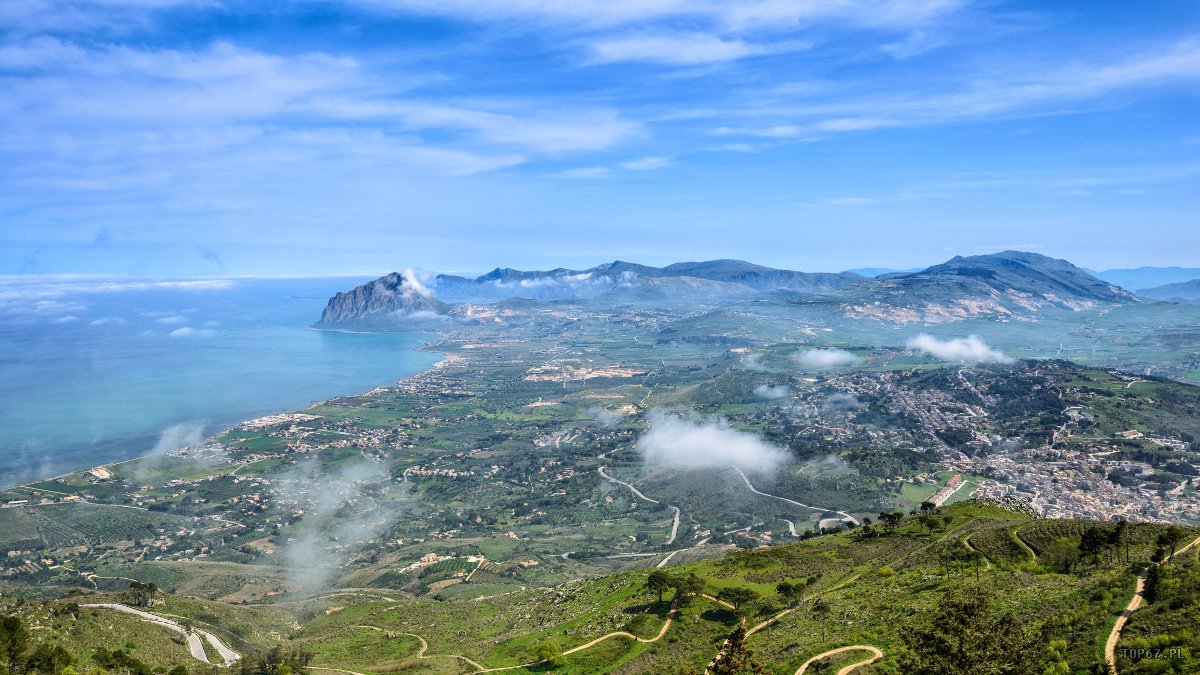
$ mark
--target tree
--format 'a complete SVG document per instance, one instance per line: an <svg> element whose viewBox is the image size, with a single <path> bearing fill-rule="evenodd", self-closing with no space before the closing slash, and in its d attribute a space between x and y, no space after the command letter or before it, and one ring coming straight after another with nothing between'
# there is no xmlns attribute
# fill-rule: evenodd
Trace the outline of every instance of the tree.
<svg viewBox="0 0 1200 675"><path fill-rule="evenodd" d="M1066 656L1068 649L1068 645L1066 641L1062 640L1054 640L1049 643L1046 652L1046 663L1043 671L1043 675L1071 675L1070 667Z"/></svg>
<svg viewBox="0 0 1200 675"><path fill-rule="evenodd" d="M767 673L765 668L753 658L753 651L748 648L745 643L746 633L744 626L739 624L731 634L713 668L710 672L716 675L731 675L749 672L754 674Z"/></svg>
<svg viewBox="0 0 1200 675"><path fill-rule="evenodd" d="M806 578L803 583L803 587L800 591L800 598L802 606L802 614L807 608L806 595L811 588L816 585L820 578L821 574L819 572Z"/></svg>
<svg viewBox="0 0 1200 675"><path fill-rule="evenodd" d="M53 645L41 644L27 659L25 665L26 672L43 673L47 675L57 675L74 663L74 657L60 645Z"/></svg>
<svg viewBox="0 0 1200 675"><path fill-rule="evenodd" d="M1047 549L1045 556L1052 566L1059 568L1065 575L1072 572L1079 560L1079 547L1072 538L1064 537L1059 537L1052 542Z"/></svg>
<svg viewBox="0 0 1200 675"><path fill-rule="evenodd" d="M783 581L776 585L776 590L778 594L785 602L789 608L794 607L798 598L800 597L804 588L802 584L794 584L788 581Z"/></svg>
<svg viewBox="0 0 1200 675"><path fill-rule="evenodd" d="M731 604L735 610L747 603L752 602L760 597L759 592L751 588L739 587L728 587L722 589L718 594L718 598Z"/></svg>
<svg viewBox="0 0 1200 675"><path fill-rule="evenodd" d="M686 575L672 577L673 585L675 589L676 597L681 604L686 604L695 596L702 594L705 589L705 582L693 572Z"/></svg>
<svg viewBox="0 0 1200 675"><path fill-rule="evenodd" d="M1169 548L1168 562L1172 562L1178 545L1184 539L1184 533L1183 529L1176 525L1170 525L1166 531L1159 535L1158 540L1159 545L1165 548Z"/></svg>
<svg viewBox="0 0 1200 675"><path fill-rule="evenodd" d="M1147 603L1152 604L1157 601L1161 584L1161 573L1160 566L1156 564L1152 566L1148 569L1143 591L1143 597Z"/></svg>
<svg viewBox="0 0 1200 675"><path fill-rule="evenodd" d="M903 518L903 514L900 512L881 512L879 515L880 519L885 525L888 532L894 532L901 522Z"/></svg>
<svg viewBox="0 0 1200 675"><path fill-rule="evenodd" d="M984 555L979 550L971 549L967 551L968 557L974 568L976 579L976 583L980 583L980 564L986 560Z"/></svg>
<svg viewBox="0 0 1200 675"><path fill-rule="evenodd" d="M16 616L0 616L0 666L7 670L14 670L22 660L23 655L28 646L29 634L21 619Z"/></svg>
<svg viewBox="0 0 1200 675"><path fill-rule="evenodd" d="M1108 534L1108 545L1113 549L1119 553L1123 543L1126 548L1125 562L1128 562L1128 523L1123 520L1117 523L1116 527L1110 530Z"/></svg>
<svg viewBox="0 0 1200 675"><path fill-rule="evenodd" d="M547 641L539 644L535 649L537 660L545 663L553 668L561 667L565 662L561 647L555 641Z"/></svg>
<svg viewBox="0 0 1200 675"><path fill-rule="evenodd" d="M821 641L824 642L826 634L826 621L832 609L828 602L821 598L817 598L812 605L813 615L820 619L822 634Z"/></svg>
<svg viewBox="0 0 1200 675"><path fill-rule="evenodd" d="M902 632L901 637L909 649L900 659L901 672L913 675L972 675L976 673L1034 674L1041 671L1042 648L1036 631L1028 629L1011 610L995 611L993 595L985 589L977 587L952 587L943 597L936 612L925 621Z"/></svg>
<svg viewBox="0 0 1200 675"><path fill-rule="evenodd" d="M1098 564L1100 554L1108 544L1108 537L1099 527L1091 526L1084 531L1081 537L1079 548L1080 553L1085 557L1089 556L1092 557L1094 563Z"/></svg>
<svg viewBox="0 0 1200 675"><path fill-rule="evenodd" d="M132 581L125 593L125 598L127 603L138 607L148 606L156 594L158 590L157 586L152 583L144 583L137 581Z"/></svg>
<svg viewBox="0 0 1200 675"><path fill-rule="evenodd" d="M923 501L920 505L920 509L921 513L926 514L933 512L937 508L932 502L928 501Z"/></svg>
<svg viewBox="0 0 1200 675"><path fill-rule="evenodd" d="M658 597L658 602L663 602L663 593L673 587L674 580L670 574L661 570L655 570L648 576L646 584L648 590L653 593L657 593Z"/></svg>
<svg viewBox="0 0 1200 675"><path fill-rule="evenodd" d="M930 535L932 534L933 524L934 517L926 513L922 513L917 516L918 523L922 529L928 530Z"/></svg>

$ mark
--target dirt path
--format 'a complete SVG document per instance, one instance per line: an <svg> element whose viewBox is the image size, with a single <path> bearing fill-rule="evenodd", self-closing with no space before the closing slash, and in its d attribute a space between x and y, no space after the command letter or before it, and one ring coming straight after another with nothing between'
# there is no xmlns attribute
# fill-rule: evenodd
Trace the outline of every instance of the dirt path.
<svg viewBox="0 0 1200 675"><path fill-rule="evenodd" d="M1117 674L1115 651L1123 629L1133 612L1143 604L1145 583L1149 568L1138 574L1135 589L1135 593L1121 614L1117 619L1109 635L1105 645L1105 660L1112 675ZM1175 553L1178 557L1200 543L1200 536Z"/></svg>
<svg viewBox="0 0 1200 675"><path fill-rule="evenodd" d="M481 671L483 670L483 666L464 656L455 654L442 654L426 655L429 647L428 642L421 636L414 633L399 631L388 631L377 626L365 624L355 625L356 628L369 629L384 633L390 633L394 635L404 635L412 637L418 640L420 644L420 647L414 658L427 660L441 658L449 658L458 659ZM314 668L320 670L331 670L341 672L352 672L350 671L339 671L338 669L326 668ZM360 675L356 673L353 675Z"/></svg>
<svg viewBox="0 0 1200 675"><path fill-rule="evenodd" d="M646 638L624 631L615 631L604 635L585 643L562 652L564 656L576 653L585 650L610 639L618 637L622 637L642 643L650 643L657 642L665 636L673 621L677 609L678 599L672 602L668 616L660 630L654 637ZM506 671L532 667L543 663L541 660L529 663L511 666L485 669L481 668L476 672L482 673ZM706 594L702 594L699 596L731 609L734 605Z"/></svg>
<svg viewBox="0 0 1200 675"><path fill-rule="evenodd" d="M205 653L201 638L207 641L221 656L223 660L222 666L228 666L240 659L241 655L232 650L214 635L206 631L195 629L191 633L187 632L181 624L172 619L140 610L126 605L114 603L83 604L82 607L111 609L117 611L134 615L145 621L161 626L185 636L192 657L206 664L211 663Z"/></svg>
<svg viewBox="0 0 1200 675"><path fill-rule="evenodd" d="M833 649L812 657L802 664L799 669L795 671L795 675L802 675L809 667L813 663L823 658L849 651L862 650L871 652L872 656L866 659L846 666L839 670L837 675L847 675L856 668L863 667L883 658L883 652L874 646L866 645L854 645Z"/></svg>
<svg viewBox="0 0 1200 675"><path fill-rule="evenodd" d="M970 537L976 532L970 532L962 537L961 541L966 549L980 556L985 563L984 571L989 570L993 567L991 560L984 554L970 544Z"/></svg>
<svg viewBox="0 0 1200 675"><path fill-rule="evenodd" d="M1026 552L1030 560L1036 562L1037 556L1033 549L1020 537L1019 530L1030 523L1026 522L1009 529L1009 537L1015 542Z"/></svg>

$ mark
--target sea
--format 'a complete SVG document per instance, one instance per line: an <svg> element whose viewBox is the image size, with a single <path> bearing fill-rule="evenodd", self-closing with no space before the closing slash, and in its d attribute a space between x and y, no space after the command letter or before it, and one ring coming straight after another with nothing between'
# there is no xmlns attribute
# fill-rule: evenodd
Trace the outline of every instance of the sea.
<svg viewBox="0 0 1200 675"><path fill-rule="evenodd" d="M434 337L430 334L406 333L373 334L312 330L330 296L365 282L369 278L213 279L161 280L60 277L0 277L0 487L17 484L195 444L240 421L268 414L300 409L316 401L371 390L425 369L441 359L439 354L416 350Z"/></svg>

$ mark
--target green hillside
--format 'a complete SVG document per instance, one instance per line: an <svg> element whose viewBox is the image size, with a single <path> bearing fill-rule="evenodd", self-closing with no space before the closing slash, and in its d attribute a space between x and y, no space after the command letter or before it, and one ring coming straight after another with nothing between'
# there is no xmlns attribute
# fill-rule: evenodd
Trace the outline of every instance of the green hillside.
<svg viewBox="0 0 1200 675"><path fill-rule="evenodd" d="M971 500L890 522L867 523L853 531L657 568L663 557L642 560L640 567L602 577L480 596L467 593L411 595L395 591L340 589L298 603L226 604L142 591L79 592L47 602L0 598L0 613L18 619L28 637L22 649L8 649L8 671L41 672L34 657L60 645L66 655L46 668L58 673L69 660L77 671L92 668L162 671L182 665L193 671L214 668L189 657L181 638L168 630L92 604L150 602L147 611L210 632L243 655L244 672L279 672L304 665L353 673L527 671L643 673L738 672L793 673L813 657L841 647L857 647L814 662L806 672L826 672L872 658L874 648L884 656L855 673L1103 673L1105 640L1133 594L1138 572L1148 569L1147 604L1133 614L1116 648L1120 672L1198 672L1200 648L1193 628L1200 613L1200 547L1185 548L1200 536L1200 529L1158 525L1034 519L1022 513ZM109 649L129 654L136 666L114 665ZM456 590L488 580L460 582ZM687 559L687 550L667 562Z"/></svg>

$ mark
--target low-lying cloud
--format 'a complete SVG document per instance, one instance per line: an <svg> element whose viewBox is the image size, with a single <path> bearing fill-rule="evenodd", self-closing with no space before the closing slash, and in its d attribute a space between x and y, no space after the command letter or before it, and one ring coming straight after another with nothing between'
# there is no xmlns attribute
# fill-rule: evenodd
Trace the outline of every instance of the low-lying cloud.
<svg viewBox="0 0 1200 675"><path fill-rule="evenodd" d="M803 367L810 369L824 369L850 366L858 364L861 360L858 356L848 351L840 349L809 349L793 354L791 358Z"/></svg>
<svg viewBox="0 0 1200 675"><path fill-rule="evenodd" d="M849 412L857 408L861 405L858 399L851 394L841 393L835 393L826 398L820 409L821 414L832 415L841 414Z"/></svg>
<svg viewBox="0 0 1200 675"><path fill-rule="evenodd" d="M764 384L756 387L752 392L759 397L768 400L779 400L787 397L790 392L788 385L768 385Z"/></svg>
<svg viewBox="0 0 1200 675"><path fill-rule="evenodd" d="M908 340L906 348L924 352L940 360L958 362L1010 364L1016 360L989 346L979 335L970 335L964 338L957 338L942 340L928 334L922 333Z"/></svg>
<svg viewBox="0 0 1200 675"><path fill-rule="evenodd" d="M292 537L281 552L290 578L301 592L310 592L323 588L336 576L350 554L379 535L399 517L406 507L395 499L380 499L391 481L386 466L373 462L362 462L334 469L320 464L315 460L305 460L273 481L273 486L281 500L292 502L303 510L303 516L291 527Z"/></svg>
<svg viewBox="0 0 1200 675"><path fill-rule="evenodd" d="M405 268L402 273L404 291L402 293L405 298L412 300L418 297L431 300L434 296L433 292L420 280L415 270L411 268Z"/></svg>
<svg viewBox="0 0 1200 675"><path fill-rule="evenodd" d="M745 358L743 362L743 368L750 371L758 372L762 372L766 370L765 366L762 362L762 354L750 353Z"/></svg>
<svg viewBox="0 0 1200 675"><path fill-rule="evenodd" d="M764 441L755 434L732 429L724 419L677 415L654 410L649 415L650 427L638 440L637 447L647 465L686 470L722 468L734 465L748 472L770 472L790 459L784 449Z"/></svg>
<svg viewBox="0 0 1200 675"><path fill-rule="evenodd" d="M621 420L625 417L622 413L598 406L596 406L588 410L589 416L600 426L604 428L613 428L617 426Z"/></svg>
<svg viewBox="0 0 1200 675"><path fill-rule="evenodd" d="M203 422L186 422L179 424L173 425L163 430L155 446L151 449L150 454L160 454L183 448L189 448L199 446L205 438L203 434L205 425Z"/></svg>

